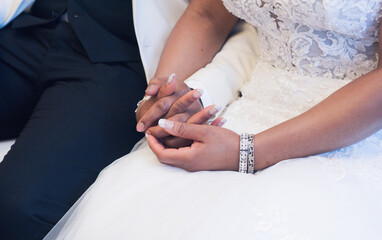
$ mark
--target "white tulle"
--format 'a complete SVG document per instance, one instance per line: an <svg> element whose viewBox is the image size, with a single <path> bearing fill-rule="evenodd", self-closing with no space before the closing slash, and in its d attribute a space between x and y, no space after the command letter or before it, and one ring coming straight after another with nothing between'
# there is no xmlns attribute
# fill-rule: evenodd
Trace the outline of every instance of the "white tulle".
<svg viewBox="0 0 382 240"><path fill-rule="evenodd" d="M145 143L138 150L114 163L102 172L96 182L50 234L47 239L154 239L281 239L285 240L320 239L381 239L382 193L382 131L356 144L333 152L305 158L286 160L253 175L245 175L234 172L202 172L192 173L160 164ZM257 133L304 112L338 89L357 77L375 68L377 62L378 28L382 11L381 0L223 0L228 10L256 26L258 30L262 59L255 67L252 78L241 89L242 97L229 106L224 114L228 121L226 127L238 132L248 132Z"/></svg>

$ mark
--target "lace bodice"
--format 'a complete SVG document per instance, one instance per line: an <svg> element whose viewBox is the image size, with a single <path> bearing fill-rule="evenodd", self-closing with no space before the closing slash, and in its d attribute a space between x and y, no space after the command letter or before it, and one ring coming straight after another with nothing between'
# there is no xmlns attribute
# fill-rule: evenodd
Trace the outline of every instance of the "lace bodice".
<svg viewBox="0 0 382 240"><path fill-rule="evenodd" d="M345 78L354 79L372 70L377 64L378 28L382 14L382 0L222 0L229 11L257 27L259 35L259 42L262 58L276 67L299 72L304 75L334 78Z"/></svg>

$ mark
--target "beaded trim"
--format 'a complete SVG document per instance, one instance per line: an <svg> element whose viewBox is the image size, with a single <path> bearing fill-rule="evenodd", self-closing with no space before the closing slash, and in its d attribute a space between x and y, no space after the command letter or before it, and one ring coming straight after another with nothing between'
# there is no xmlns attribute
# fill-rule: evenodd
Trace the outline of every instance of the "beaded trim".
<svg viewBox="0 0 382 240"><path fill-rule="evenodd" d="M253 174L255 172L254 169L254 151L254 136L253 134L249 134L248 141L249 142L248 145L249 145L248 150L248 173Z"/></svg>
<svg viewBox="0 0 382 240"><path fill-rule="evenodd" d="M247 173L248 152L248 134L246 133L244 133L240 135L240 154L239 171L241 173Z"/></svg>
<svg viewBox="0 0 382 240"><path fill-rule="evenodd" d="M252 134L242 133L240 136L240 151L239 172L242 173L249 173L253 174L255 172L254 167L254 161L255 163L254 154L254 135Z"/></svg>

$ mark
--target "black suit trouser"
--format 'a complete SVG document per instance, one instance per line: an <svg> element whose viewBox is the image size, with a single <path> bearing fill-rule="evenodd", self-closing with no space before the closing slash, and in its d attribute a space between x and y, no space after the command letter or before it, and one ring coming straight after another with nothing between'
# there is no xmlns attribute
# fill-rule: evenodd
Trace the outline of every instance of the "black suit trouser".
<svg viewBox="0 0 382 240"><path fill-rule="evenodd" d="M42 239L45 235L81 195L95 180L101 170L115 160L128 153L141 136L135 129L135 115L134 111L137 101L143 97L146 83L141 62L116 63L91 63L83 47L68 23L59 23L54 25L17 29L7 28L0 30L0 139L17 138L16 142L0 164L0 239Z"/></svg>

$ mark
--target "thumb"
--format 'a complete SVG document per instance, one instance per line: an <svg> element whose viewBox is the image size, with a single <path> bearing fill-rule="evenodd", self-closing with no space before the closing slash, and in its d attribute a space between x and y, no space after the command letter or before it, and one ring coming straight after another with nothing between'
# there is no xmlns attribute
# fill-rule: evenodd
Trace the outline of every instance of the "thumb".
<svg viewBox="0 0 382 240"><path fill-rule="evenodd" d="M207 126L201 125L191 124L180 122L172 121L164 119L160 119L157 124L165 130L165 131L174 136L176 136L182 138L193 140L204 142L207 136L207 132L208 132Z"/></svg>

